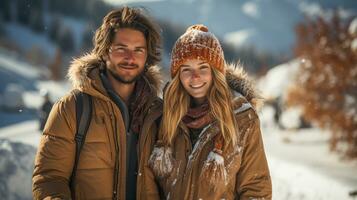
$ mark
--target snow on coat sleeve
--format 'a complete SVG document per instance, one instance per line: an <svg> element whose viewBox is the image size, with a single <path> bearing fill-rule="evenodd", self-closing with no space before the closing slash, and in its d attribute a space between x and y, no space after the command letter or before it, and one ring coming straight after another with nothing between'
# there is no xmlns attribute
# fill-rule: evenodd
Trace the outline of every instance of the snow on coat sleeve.
<svg viewBox="0 0 357 200"><path fill-rule="evenodd" d="M75 107L73 98L67 98L56 103L51 111L42 136L35 159L35 165L33 175L33 183L32 187L33 193L33 199L71 199L71 194L69 186L69 178L71 175L74 161L75 149L74 137L75 125L75 117L74 113Z"/></svg>
<svg viewBox="0 0 357 200"><path fill-rule="evenodd" d="M261 133L259 120L258 116L254 113L253 119L248 122L243 129L247 132L244 134L245 141L244 145L245 147L243 151L241 166L240 170L237 176L236 187L237 194L240 200L253 199L263 200L268 200L272 198L272 188L269 170L265 154Z"/></svg>

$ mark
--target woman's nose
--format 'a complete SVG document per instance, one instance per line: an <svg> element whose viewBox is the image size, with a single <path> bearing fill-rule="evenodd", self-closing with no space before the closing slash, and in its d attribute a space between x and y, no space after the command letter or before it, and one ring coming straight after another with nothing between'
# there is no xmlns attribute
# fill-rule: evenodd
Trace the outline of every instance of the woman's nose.
<svg viewBox="0 0 357 200"><path fill-rule="evenodd" d="M199 72L195 71L193 71L191 78L193 79L200 78L200 76Z"/></svg>

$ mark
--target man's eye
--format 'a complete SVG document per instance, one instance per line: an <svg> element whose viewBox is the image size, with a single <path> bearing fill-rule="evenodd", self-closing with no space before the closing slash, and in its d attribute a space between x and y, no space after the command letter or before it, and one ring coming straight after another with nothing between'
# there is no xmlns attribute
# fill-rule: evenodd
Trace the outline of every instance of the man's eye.
<svg viewBox="0 0 357 200"><path fill-rule="evenodd" d="M121 47L117 47L113 49L113 51L118 52L124 52L125 50L125 48Z"/></svg>

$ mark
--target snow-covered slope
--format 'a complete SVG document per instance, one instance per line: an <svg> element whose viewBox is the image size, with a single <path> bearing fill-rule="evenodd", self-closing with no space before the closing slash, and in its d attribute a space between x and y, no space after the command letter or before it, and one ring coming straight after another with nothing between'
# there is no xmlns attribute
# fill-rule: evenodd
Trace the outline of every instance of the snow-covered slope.
<svg viewBox="0 0 357 200"><path fill-rule="evenodd" d="M66 81L59 82L42 80L43 78L48 76L48 71L39 68L24 62L18 60L16 56L0 51L0 107L8 110L0 110L0 127L18 122L35 118L36 114L35 110L41 106L43 101L43 97L41 97L40 91L46 90L50 93L50 97L53 102L62 96L70 90L70 84ZM18 88L15 90L10 88Z"/></svg>
<svg viewBox="0 0 357 200"><path fill-rule="evenodd" d="M265 99L274 99L279 97L283 97L286 93L288 88L290 85L294 80L297 72L299 68L300 63L305 61L299 59L295 59L287 63L282 64L274 67L268 71L266 75L259 79L258 83L258 87L262 94Z"/></svg>
<svg viewBox="0 0 357 200"><path fill-rule="evenodd" d="M32 50L36 48L40 49L44 52L45 52L47 56L51 58L55 56L56 46L43 34L39 34L22 25L15 23L8 23L4 26L6 37L13 42L23 50L28 51Z"/></svg>
<svg viewBox="0 0 357 200"><path fill-rule="evenodd" d="M46 32L40 33L34 32L29 28L25 26L15 22L9 23L4 23L4 30L6 37L22 50L26 52L32 51L38 49L42 50L46 57L43 59L48 59L48 57L50 62L54 58L57 48L59 48L57 44L50 40ZM83 33L87 24L87 22L83 20L73 18L68 16L56 15L60 20L61 25L59 31L64 31L64 29L69 29L73 36L74 48L75 52L79 52L82 45ZM51 21L54 16L52 15L48 15L45 21ZM45 25L45 32L50 29Z"/></svg>
<svg viewBox="0 0 357 200"><path fill-rule="evenodd" d="M70 85L68 81L58 82L52 81L40 80L44 77L48 77L49 71L40 68L21 61L19 61L17 57L4 52L0 52L0 96L5 89L7 85L11 84L15 84L23 88L24 88L23 96L26 106L33 108L38 108L41 103L40 91L45 90L49 91L52 99L55 100L59 98L63 95L70 90Z"/></svg>

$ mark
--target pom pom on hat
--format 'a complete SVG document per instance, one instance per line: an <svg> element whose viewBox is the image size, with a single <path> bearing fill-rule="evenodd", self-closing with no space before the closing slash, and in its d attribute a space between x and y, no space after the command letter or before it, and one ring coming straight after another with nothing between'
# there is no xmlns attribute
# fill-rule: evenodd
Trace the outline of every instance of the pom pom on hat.
<svg viewBox="0 0 357 200"><path fill-rule="evenodd" d="M197 30L205 32L209 32L208 28L202 24L195 24L197 25L193 25L187 28L186 32L193 30Z"/></svg>
<svg viewBox="0 0 357 200"><path fill-rule="evenodd" d="M207 27L201 24L197 24L191 26L187 28L186 32L177 40L172 50L171 55L171 77L174 77L177 73L180 67L186 60L191 59L197 59L205 61L210 64L210 66L215 68L225 74L225 65L224 54L221 46L217 38L209 31Z"/></svg>

